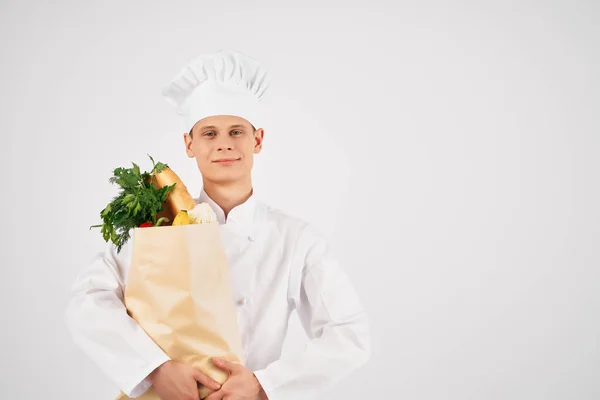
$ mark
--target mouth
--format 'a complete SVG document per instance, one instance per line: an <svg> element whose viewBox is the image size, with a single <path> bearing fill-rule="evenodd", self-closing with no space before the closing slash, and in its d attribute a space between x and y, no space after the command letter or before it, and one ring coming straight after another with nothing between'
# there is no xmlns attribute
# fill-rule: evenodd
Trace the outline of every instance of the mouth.
<svg viewBox="0 0 600 400"><path fill-rule="evenodd" d="M225 158L221 159L215 160L212 162L221 165L229 165L234 163L235 162L240 160L240 158Z"/></svg>

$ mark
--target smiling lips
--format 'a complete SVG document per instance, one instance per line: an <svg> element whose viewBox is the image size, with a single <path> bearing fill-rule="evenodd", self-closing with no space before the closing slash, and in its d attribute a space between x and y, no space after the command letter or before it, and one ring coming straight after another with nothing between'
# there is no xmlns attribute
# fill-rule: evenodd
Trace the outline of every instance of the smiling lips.
<svg viewBox="0 0 600 400"><path fill-rule="evenodd" d="M220 159L213 161L213 162L220 165L230 165L239 160L240 159L232 158L222 158L224 159Z"/></svg>

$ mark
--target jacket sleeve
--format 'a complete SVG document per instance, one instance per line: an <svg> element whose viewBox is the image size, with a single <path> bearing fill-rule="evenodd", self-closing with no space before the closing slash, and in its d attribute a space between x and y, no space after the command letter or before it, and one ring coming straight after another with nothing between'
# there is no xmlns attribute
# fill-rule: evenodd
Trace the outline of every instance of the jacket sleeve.
<svg viewBox="0 0 600 400"><path fill-rule="evenodd" d="M117 253L114 245L109 242L104 252L98 254L87 264L73 283L68 304L64 315L66 324L75 344L98 366L106 376L131 398L140 397L151 385L146 376L169 358L163 351L129 315L124 304L124 284L128 259L126 252L127 245L123 247L121 253Z"/></svg>
<svg viewBox="0 0 600 400"><path fill-rule="evenodd" d="M290 301L294 304L303 327L310 340L301 354L282 358L259 370L253 371L270 400L305 400L319 397L323 391L336 383L367 362L371 353L370 330L366 312L348 276L341 267L327 241L310 226L306 226L297 244L296 251L298 255L296 262L298 268L292 266L289 290Z"/></svg>

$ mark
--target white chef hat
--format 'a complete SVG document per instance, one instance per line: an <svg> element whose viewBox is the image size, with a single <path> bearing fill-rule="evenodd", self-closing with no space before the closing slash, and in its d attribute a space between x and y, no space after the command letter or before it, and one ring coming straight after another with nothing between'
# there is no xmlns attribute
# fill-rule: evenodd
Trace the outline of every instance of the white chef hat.
<svg viewBox="0 0 600 400"><path fill-rule="evenodd" d="M269 85L267 71L259 61L241 53L227 50L222 50L217 52L201 54L186 65L162 90L162 94L170 104L176 107L178 114L183 116L185 125L188 133L199 120L210 116L221 115L233 115L247 119L256 129L264 127L264 112L261 105L261 101Z"/></svg>

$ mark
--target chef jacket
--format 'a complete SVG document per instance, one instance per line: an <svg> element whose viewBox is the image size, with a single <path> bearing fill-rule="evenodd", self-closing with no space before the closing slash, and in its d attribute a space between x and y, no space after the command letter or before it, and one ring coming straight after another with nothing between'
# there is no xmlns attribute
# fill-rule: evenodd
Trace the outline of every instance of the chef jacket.
<svg viewBox="0 0 600 400"><path fill-rule="evenodd" d="M360 299L325 238L309 223L286 214L258 200L254 191L247 201L231 210L226 218L221 208L202 190L195 203L206 202L213 208L219 221L222 242L229 262L231 282L242 341L246 368L253 371L270 400L305 400L316 396L364 364L370 357L370 330L367 316ZM124 294L131 257L131 239L118 254L111 242L84 267L71 287L71 296L65 312L65 321L76 345L129 397L138 397L151 386L148 374L170 358L127 313L124 303ZM281 356L291 314L295 309L309 340L301 354Z"/></svg>

